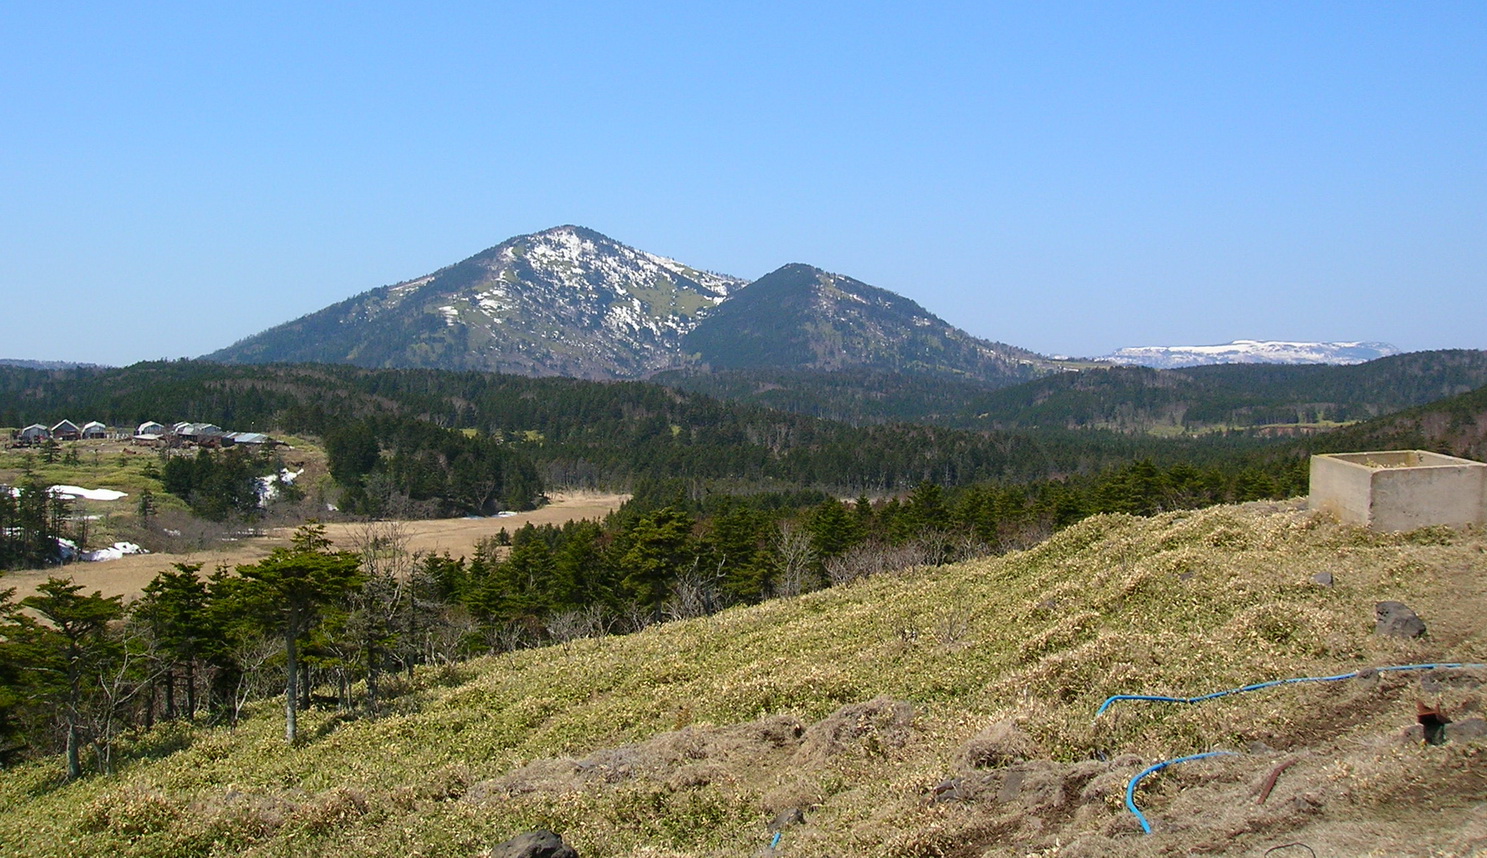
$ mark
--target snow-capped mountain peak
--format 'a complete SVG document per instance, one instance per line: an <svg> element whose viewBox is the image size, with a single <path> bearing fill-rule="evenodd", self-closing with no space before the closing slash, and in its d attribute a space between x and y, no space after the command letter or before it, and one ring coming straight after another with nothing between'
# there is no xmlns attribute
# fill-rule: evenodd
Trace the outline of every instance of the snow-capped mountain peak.
<svg viewBox="0 0 1487 858"><path fill-rule="evenodd" d="M259 334L208 357L219 360L255 362L269 360L345 362L374 366L423 366L593 378L641 377L677 364L681 337L746 281L690 267L680 262L621 244L593 230L567 225L513 238L432 274L364 293L318 312Z"/></svg>
<svg viewBox="0 0 1487 858"><path fill-rule="evenodd" d="M1399 349L1389 344L1380 342L1312 342L1266 341L1242 339L1225 344L1192 346L1150 346L1122 348L1100 359L1114 363L1161 368L1172 368L1216 364L1241 363L1298 364L1356 364L1399 353Z"/></svg>

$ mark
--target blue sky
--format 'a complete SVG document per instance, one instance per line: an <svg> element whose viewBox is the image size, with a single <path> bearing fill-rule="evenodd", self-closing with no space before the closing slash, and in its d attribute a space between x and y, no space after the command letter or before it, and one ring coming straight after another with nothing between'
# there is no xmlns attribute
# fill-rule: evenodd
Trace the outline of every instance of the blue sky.
<svg viewBox="0 0 1487 858"><path fill-rule="evenodd" d="M560 3L304 3L0 4L0 357L121 363L201 354L367 289L427 273L515 235L572 222L689 264L752 279L788 262L808 262L908 296L970 333L1050 353L1097 355L1128 345L1217 343L1235 338L1389 341L1407 350L1487 345L1487 3L808 3Z"/></svg>

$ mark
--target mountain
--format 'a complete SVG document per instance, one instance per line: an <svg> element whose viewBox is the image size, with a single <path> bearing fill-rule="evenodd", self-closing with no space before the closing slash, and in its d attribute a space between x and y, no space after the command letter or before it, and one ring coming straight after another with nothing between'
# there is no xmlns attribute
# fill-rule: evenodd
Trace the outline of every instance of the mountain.
<svg viewBox="0 0 1487 858"><path fill-rule="evenodd" d="M629 247L591 230L575 226L561 226L534 234L518 236L424 277L375 289L243 340L205 358L226 363L304 362L347 363L367 367L413 367L494 371L533 376L559 375L595 379L640 377L677 364L681 337L693 328L699 318L746 281L699 270L679 262Z"/></svg>
<svg viewBox="0 0 1487 858"><path fill-rule="evenodd" d="M788 265L750 284L630 247L582 227L564 226L512 239L427 276L375 289L256 335L207 356L207 360L229 363L297 362L346 363L360 366L494 371L531 376L565 376L597 380L645 378L663 370L685 368L875 369L966 378L1000 385L1046 372L1048 362L1028 351L978 339L945 323L912 301L852 279L803 265Z"/></svg>
<svg viewBox="0 0 1487 858"><path fill-rule="evenodd" d="M1027 350L978 339L936 317L911 300L860 281L802 264L789 264L748 285L708 315L683 338L683 348L700 363L713 370L788 369L833 371L863 369L948 376L1003 384L1035 377L1051 370L1051 362Z"/></svg>
<svg viewBox="0 0 1487 858"><path fill-rule="evenodd" d="M1300 342L1236 340L1228 344L1200 346L1151 346L1122 348L1100 359L1118 364L1144 366L1163 369L1215 364L1252 363L1279 364L1356 364L1399 353L1399 349L1389 344L1377 342Z"/></svg>
<svg viewBox="0 0 1487 858"><path fill-rule="evenodd" d="M0 359L0 366L9 366L42 370L61 370L81 368L97 368L101 366L96 364L61 361L34 360L20 359Z"/></svg>

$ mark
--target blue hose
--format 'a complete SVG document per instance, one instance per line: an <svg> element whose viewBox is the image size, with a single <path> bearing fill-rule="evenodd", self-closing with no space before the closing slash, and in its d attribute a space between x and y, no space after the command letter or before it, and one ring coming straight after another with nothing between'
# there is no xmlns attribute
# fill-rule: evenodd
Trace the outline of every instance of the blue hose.
<svg viewBox="0 0 1487 858"><path fill-rule="evenodd" d="M1173 765L1221 755L1236 755L1236 752L1220 750L1191 755L1164 761L1151 766L1136 775L1128 784L1125 796L1126 807L1135 815L1145 834L1150 834L1152 830L1151 825L1135 803L1134 796L1137 785L1145 777Z"/></svg>
<svg viewBox="0 0 1487 858"><path fill-rule="evenodd" d="M1334 682L1358 677L1364 670L1330 676L1289 678L1253 684L1237 688L1191 697L1175 697L1155 695L1125 694L1112 695L1103 702L1094 716L1096 720L1116 701L1127 700L1179 703L1191 704L1234 694L1290 684L1309 682ZM1487 667L1487 665L1472 663L1432 663L1383 667L1364 669L1379 672L1406 671L1436 669L1466 669Z"/></svg>

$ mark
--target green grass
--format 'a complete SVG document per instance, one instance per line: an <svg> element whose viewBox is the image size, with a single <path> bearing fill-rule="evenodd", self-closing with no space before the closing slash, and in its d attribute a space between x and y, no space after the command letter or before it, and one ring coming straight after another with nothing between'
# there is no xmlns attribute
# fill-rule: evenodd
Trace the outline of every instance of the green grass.
<svg viewBox="0 0 1487 858"><path fill-rule="evenodd" d="M0 851L18 855L228 855L467 856L526 829L552 827L590 856L754 854L769 841L765 823L783 806L809 805L810 828L795 835L800 854L932 854L925 838L949 823L923 796L956 770L960 750L988 725L1012 720L1027 734L1037 757L1075 762L1097 753L1135 753L1152 760L1217 747L1242 747L1327 704L1333 691L1311 687L1225 699L1203 707L1126 706L1094 725L1090 718L1105 695L1132 692L1194 694L1269 679L1440 657L1483 661L1483 641L1444 630L1429 643L1383 641L1372 636L1372 602L1388 597L1428 608L1451 599L1438 583L1481 556L1483 537L1436 532L1386 537L1326 522L1303 511L1221 507L1146 519L1107 515L1084 521L1025 553L869 581L612 638L486 658L457 668L425 671L393 701L397 712L374 722L310 712L301 727L309 739L291 750L281 745L282 717L272 702L260 703L238 729L200 728L143 736L118 773L60 785L56 759L28 763L0 777ZM812 726L846 706L882 697L911 703L914 727L902 736L868 727L830 755L796 750L751 745L731 757L722 743L741 726L777 717ZM633 772L606 781L593 773L623 758L635 760ZM1320 570L1334 572L1338 586L1322 590L1307 579ZM704 750L665 756L663 750L694 741Z"/></svg>

